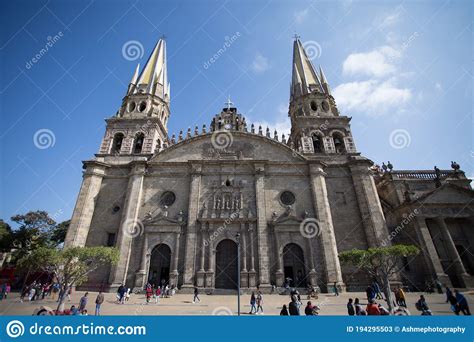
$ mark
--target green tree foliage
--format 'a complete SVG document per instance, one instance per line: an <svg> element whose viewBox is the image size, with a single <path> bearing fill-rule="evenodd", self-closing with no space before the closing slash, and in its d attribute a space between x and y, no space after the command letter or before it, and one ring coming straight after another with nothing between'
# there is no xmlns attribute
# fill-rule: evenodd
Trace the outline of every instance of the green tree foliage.
<svg viewBox="0 0 474 342"><path fill-rule="evenodd" d="M392 294L390 288L390 278L400 270L402 258L419 254L420 250L416 246L410 245L400 245L402 244L385 247L370 248L366 250L353 249L353 250L343 252L339 254L339 258L342 264L351 264L364 271L369 275L379 281L386 296L390 312L393 308Z"/></svg>
<svg viewBox="0 0 474 342"><path fill-rule="evenodd" d="M0 219L0 252L6 252L10 251L12 245L13 237L12 231L10 226L7 223Z"/></svg>
<svg viewBox="0 0 474 342"><path fill-rule="evenodd" d="M18 265L21 268L27 269L31 268L51 274L60 285L60 296L57 311L63 311L63 304L68 292L71 287L80 285L86 281L90 273L103 266L110 265L116 265L119 259L119 253L116 248L106 247L75 247L62 249L41 247L19 260Z"/></svg>

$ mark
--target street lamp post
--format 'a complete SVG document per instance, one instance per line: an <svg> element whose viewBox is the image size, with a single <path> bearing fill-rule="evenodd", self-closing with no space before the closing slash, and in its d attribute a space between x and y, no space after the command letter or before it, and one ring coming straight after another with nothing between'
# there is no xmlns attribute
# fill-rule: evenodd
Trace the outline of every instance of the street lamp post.
<svg viewBox="0 0 474 342"><path fill-rule="evenodd" d="M238 316L240 316L240 282L241 284L240 277L240 233L237 233L236 235L237 247L237 288L238 292L237 296L238 302Z"/></svg>

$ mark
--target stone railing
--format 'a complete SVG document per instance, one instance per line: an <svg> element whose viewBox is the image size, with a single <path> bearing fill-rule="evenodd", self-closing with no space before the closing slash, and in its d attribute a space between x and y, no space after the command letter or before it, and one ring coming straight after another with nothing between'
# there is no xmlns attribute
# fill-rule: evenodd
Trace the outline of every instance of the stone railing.
<svg viewBox="0 0 474 342"><path fill-rule="evenodd" d="M428 180L436 178L436 174L434 170L394 170L390 173L393 179L413 179ZM455 173L455 170L440 170L440 177L446 177ZM457 172L462 172L461 170Z"/></svg>

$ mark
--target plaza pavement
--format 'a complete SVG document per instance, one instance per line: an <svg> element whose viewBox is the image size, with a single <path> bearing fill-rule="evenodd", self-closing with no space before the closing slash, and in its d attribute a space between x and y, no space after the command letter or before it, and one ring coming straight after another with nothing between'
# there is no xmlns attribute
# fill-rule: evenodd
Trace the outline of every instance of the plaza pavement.
<svg viewBox="0 0 474 342"><path fill-rule="evenodd" d="M214 315L237 315L237 295L212 295L200 294L201 302L193 305L192 300L193 296L189 294L178 294L170 298L160 298L159 304L155 304L153 299L149 304L145 304L145 298L143 294L132 294L130 300L124 304L116 304L116 295L112 293L105 293L105 299L101 311L101 315ZM362 303L366 304L365 293L359 292L341 293L337 298L334 294L320 294L318 299L311 302L321 306L320 315L347 315L346 304L349 298L360 298ZM0 315L31 315L36 307L43 305L56 309L57 303L48 298L43 300L20 303L18 293L12 293L9 298L0 302ZM449 304L445 303L445 294L406 293L408 308L412 315L421 315L414 306L420 294L424 294L428 304L434 315L454 315L450 310ZM288 304L290 297L285 295L271 294L273 295L264 295L264 315L278 315L283 304ZM241 313L247 315L250 309L249 301L250 295L241 295ZM89 300L86 308L90 315L94 315L96 292L89 292ZM77 306L80 298L85 293L82 291L73 293L70 303L67 299L65 307L69 308L73 304ZM474 291L462 292L466 295L472 312L474 308ZM303 305L307 302L306 295L302 295ZM385 301L379 301L385 306Z"/></svg>

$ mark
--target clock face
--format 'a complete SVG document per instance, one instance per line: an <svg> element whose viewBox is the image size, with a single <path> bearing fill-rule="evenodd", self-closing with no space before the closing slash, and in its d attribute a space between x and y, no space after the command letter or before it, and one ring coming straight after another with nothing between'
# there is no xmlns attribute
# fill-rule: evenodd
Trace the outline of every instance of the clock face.
<svg viewBox="0 0 474 342"><path fill-rule="evenodd" d="M228 130L232 128L230 127L232 127L230 123L228 123L224 125L224 128Z"/></svg>

